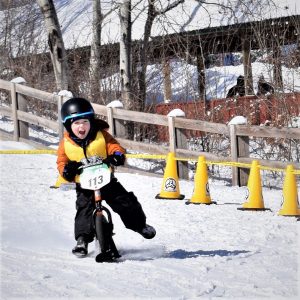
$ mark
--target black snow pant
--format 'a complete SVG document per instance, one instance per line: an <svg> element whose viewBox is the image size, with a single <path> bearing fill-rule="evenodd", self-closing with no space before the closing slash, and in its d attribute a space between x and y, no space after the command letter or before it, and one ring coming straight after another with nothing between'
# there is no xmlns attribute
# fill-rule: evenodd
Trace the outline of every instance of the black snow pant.
<svg viewBox="0 0 300 300"><path fill-rule="evenodd" d="M134 231L139 232L145 227L146 221L146 217L141 206L136 197L132 192L127 192L125 188L118 182L116 178L112 178L111 182L102 188L101 189L101 196L112 209L115 212L119 215L125 226L125 227ZM93 219L93 214L95 207L94 191L83 189L78 184L76 187L77 200L76 201L76 212L74 228L75 238L77 240L79 236L83 236L84 240L89 243L93 241L95 234Z"/></svg>

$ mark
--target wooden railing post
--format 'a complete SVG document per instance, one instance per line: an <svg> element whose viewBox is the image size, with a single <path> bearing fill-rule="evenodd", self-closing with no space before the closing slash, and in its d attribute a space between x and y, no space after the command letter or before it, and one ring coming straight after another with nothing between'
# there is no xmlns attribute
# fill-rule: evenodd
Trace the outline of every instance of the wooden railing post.
<svg viewBox="0 0 300 300"><path fill-rule="evenodd" d="M12 117L14 126L13 139L15 141L19 141L19 136L20 138L19 131L19 127L17 113L17 100L16 87L15 83L11 82L11 91L12 109Z"/></svg>
<svg viewBox="0 0 300 300"><path fill-rule="evenodd" d="M113 113L113 109L122 109L122 107L113 108L108 106L107 109L107 121L109 125L110 126L109 131L113 136L123 138L127 138L127 132L125 124L125 121L116 119L114 119Z"/></svg>
<svg viewBox="0 0 300 300"><path fill-rule="evenodd" d="M236 137L236 129L235 125L229 125L230 140L231 154L231 161L233 162L237 162L238 160L237 140ZM238 174L237 167L232 167L232 185L238 185Z"/></svg>
<svg viewBox="0 0 300 300"><path fill-rule="evenodd" d="M122 138L127 138L128 134L127 135L127 130L125 125L125 121L116 119L114 120L115 130L115 136Z"/></svg>
<svg viewBox="0 0 300 300"><path fill-rule="evenodd" d="M187 141L186 135L185 135L183 130L180 129L175 127L175 117L169 116L168 115L168 120L169 140L169 146L170 152L172 152L176 153L176 148L181 148L186 149ZM179 177L184 179L188 179L188 162L178 161L177 163L178 175Z"/></svg>
<svg viewBox="0 0 300 300"><path fill-rule="evenodd" d="M19 127L19 132L20 138L29 139L29 124L28 122L18 121ZM28 102L26 98L22 95L18 93L17 94L17 100L18 110L26 112L28 112Z"/></svg>
<svg viewBox="0 0 300 300"><path fill-rule="evenodd" d="M16 99L15 104L16 110L18 110L24 112L28 112L28 102L26 98L21 94L16 92L16 86L14 87L15 101ZM18 119L16 120L19 133L18 134L19 138L29 139L29 124L28 122L20 121ZM26 81L22 77L18 77L10 81L15 84L17 83L26 85ZM17 117L17 113L16 111L16 115Z"/></svg>
<svg viewBox="0 0 300 300"><path fill-rule="evenodd" d="M249 157L249 137L247 136L237 136L236 133L236 125L229 125L230 138L231 152L231 158L232 162L238 162L238 158L241 157ZM232 185L245 186L246 186L248 181L249 169L245 168L232 167Z"/></svg>
<svg viewBox="0 0 300 300"><path fill-rule="evenodd" d="M175 134L176 144L176 148L187 149L187 137L184 129L179 128L175 128ZM180 178L185 179L189 179L189 175L188 162L186 161L178 161L178 174Z"/></svg>
<svg viewBox="0 0 300 300"><path fill-rule="evenodd" d="M237 141L238 157L249 157L249 136L237 136ZM238 168L238 185L241 186L246 186L248 182L249 172L250 174L250 169L248 168Z"/></svg>

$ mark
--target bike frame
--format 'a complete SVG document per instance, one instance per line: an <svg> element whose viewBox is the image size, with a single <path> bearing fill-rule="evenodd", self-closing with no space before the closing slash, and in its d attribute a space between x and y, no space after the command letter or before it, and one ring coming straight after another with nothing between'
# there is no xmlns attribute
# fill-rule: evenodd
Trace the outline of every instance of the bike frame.
<svg viewBox="0 0 300 300"><path fill-rule="evenodd" d="M102 198L100 188L96 189L91 187L90 189L94 190L95 209L93 213L94 225L96 234L96 238L99 244L101 252L95 258L96 262L112 261L117 258L121 257L112 238L113 234L113 225L111 213L109 209L102 205ZM94 163L87 162L82 168L83 169L93 166L102 165L103 163L98 160ZM104 212L106 213L107 217L105 216ZM85 186L84 188L89 188Z"/></svg>
<svg viewBox="0 0 300 300"><path fill-rule="evenodd" d="M96 258L97 262L101 260L104 254L110 251L114 258L118 258L121 257L112 238L113 234L113 224L111 214L108 208L104 207L102 204L102 199L100 190L94 190L95 203L94 220L96 235L100 248L101 252ZM104 214L104 210L107 213L107 219Z"/></svg>

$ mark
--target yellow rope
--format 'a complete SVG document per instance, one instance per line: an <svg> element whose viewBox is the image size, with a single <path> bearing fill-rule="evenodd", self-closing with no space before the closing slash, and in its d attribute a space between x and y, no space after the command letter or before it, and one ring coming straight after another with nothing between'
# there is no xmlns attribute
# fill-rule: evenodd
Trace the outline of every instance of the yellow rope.
<svg viewBox="0 0 300 300"><path fill-rule="evenodd" d="M147 159L148 159L165 160L167 156L165 155L159 155L143 154L126 154L127 159L128 158L132 158Z"/></svg>
<svg viewBox="0 0 300 300"><path fill-rule="evenodd" d="M57 152L57 150L45 149L35 149L33 150L0 150L0 154L56 154Z"/></svg>
<svg viewBox="0 0 300 300"><path fill-rule="evenodd" d="M212 161L206 161L206 164L209 165L219 165L232 167L247 168L251 168L251 164L247 163L234 162L228 161L222 161L218 162ZM284 172L287 171L283 168L276 168L264 166L259 166L260 169L263 170L279 172ZM180 161L193 161L195 162L199 160L196 158L184 158L176 157L175 160ZM293 174L300 175L300 170L294 170Z"/></svg>
<svg viewBox="0 0 300 300"><path fill-rule="evenodd" d="M0 154L53 154L57 155L57 150L47 149L33 149L31 150L0 150ZM227 161L214 162L212 161L207 161L205 162L209 165L218 165L231 167L250 168L251 168L251 164L247 163L243 163ZM167 155L144 154L126 154L126 158L146 159L161 160L165 160L167 157ZM285 169L279 168L275 168L263 166L259 166L261 170L273 171L278 172L285 172ZM175 160L180 161L192 161L196 162L199 160L196 158L188 158L176 157ZM293 174L300 175L300 170L294 170Z"/></svg>

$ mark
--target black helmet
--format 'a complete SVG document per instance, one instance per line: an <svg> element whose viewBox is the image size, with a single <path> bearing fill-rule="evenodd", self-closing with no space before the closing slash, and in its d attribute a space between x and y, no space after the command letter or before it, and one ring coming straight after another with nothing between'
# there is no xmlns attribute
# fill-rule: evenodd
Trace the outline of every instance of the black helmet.
<svg viewBox="0 0 300 300"><path fill-rule="evenodd" d="M61 118L62 122L67 130L70 132L71 130L71 124L76 120L84 118L91 119L93 119L95 114L94 110L90 102L87 100L83 98L72 98L68 100L62 105L61 112Z"/></svg>

